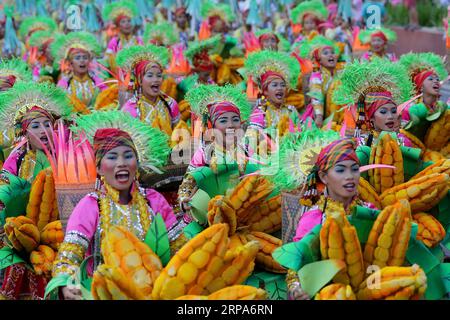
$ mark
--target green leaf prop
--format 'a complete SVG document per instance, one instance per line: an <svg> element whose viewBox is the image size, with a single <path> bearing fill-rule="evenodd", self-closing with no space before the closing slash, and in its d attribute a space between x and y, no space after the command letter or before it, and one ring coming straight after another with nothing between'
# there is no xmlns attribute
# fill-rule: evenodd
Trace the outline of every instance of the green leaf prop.
<svg viewBox="0 0 450 320"><path fill-rule="evenodd" d="M310 233L309 233L299 241L295 242L288 243L278 248L272 253L272 257L281 265L286 268L295 270L296 271L305 265L312 262L319 260L320 256L320 240L319 236L321 227L321 225L318 225L312 229Z"/></svg>
<svg viewBox="0 0 450 320"><path fill-rule="evenodd" d="M207 225L208 204L211 198L209 197L208 193L202 190L203 189L198 189L196 193L192 196L192 198L190 202L191 206L191 213L192 215L198 223L202 225Z"/></svg>
<svg viewBox="0 0 450 320"><path fill-rule="evenodd" d="M0 185L0 201L5 205L5 209L0 212L0 224L3 225L7 217L14 217L25 214L26 206L28 202L30 190L31 186L29 182L12 174L8 173L3 173L7 178L9 182L8 184Z"/></svg>
<svg viewBox="0 0 450 320"><path fill-rule="evenodd" d="M47 157L43 151L38 150L36 154L36 164L35 164L33 176L36 177L39 172L49 167L50 165L49 161Z"/></svg>
<svg viewBox="0 0 450 320"><path fill-rule="evenodd" d="M237 184L239 176L239 169L237 163L233 164L223 164L217 166L217 172L215 172L209 167L202 167L192 172L191 173L197 184L198 188L208 193L209 197L212 198L217 195L224 195L228 189L229 189ZM257 171L259 166L252 164L248 164L246 168L245 174L251 173Z"/></svg>
<svg viewBox="0 0 450 320"><path fill-rule="evenodd" d="M170 247L168 235L166 227L162 216L158 213L154 218L146 235L145 242L161 260L164 267L170 259Z"/></svg>
<svg viewBox="0 0 450 320"><path fill-rule="evenodd" d="M186 237L189 240L196 236L198 233L202 232L204 228L201 225L194 221L187 225L183 230L184 234Z"/></svg>
<svg viewBox="0 0 450 320"><path fill-rule="evenodd" d="M0 270L8 267L15 264L21 263L25 263L25 260L20 257L14 249L7 247L3 247L0 251Z"/></svg>
<svg viewBox="0 0 450 320"><path fill-rule="evenodd" d="M360 206L355 206L351 215L347 216L348 221L356 228L357 232L358 238L361 244L366 244L369 234L378 215L381 210L371 209L366 207Z"/></svg>
<svg viewBox="0 0 450 320"><path fill-rule="evenodd" d="M58 288L59 287L63 287L67 285L70 276L66 274L64 275L59 275L55 277L52 278L48 283L45 289L44 298L45 300L48 295L51 295L51 300L56 300L58 299L58 295L57 291L54 290Z"/></svg>
<svg viewBox="0 0 450 320"><path fill-rule="evenodd" d="M244 284L263 289L268 293L269 300L287 300L287 287L284 274L278 274L262 271L256 271L246 280Z"/></svg>
<svg viewBox="0 0 450 320"><path fill-rule="evenodd" d="M323 260L307 264L300 269L298 273L299 279L303 289L310 297L314 297L317 292L333 279L335 275L346 267L345 261L339 260L329 259L331 260Z"/></svg>
<svg viewBox="0 0 450 320"><path fill-rule="evenodd" d="M421 160L420 159L421 150L417 148L414 148L401 146L400 148L402 153L404 170L405 181L407 181L419 172L420 172L423 166L423 164Z"/></svg>

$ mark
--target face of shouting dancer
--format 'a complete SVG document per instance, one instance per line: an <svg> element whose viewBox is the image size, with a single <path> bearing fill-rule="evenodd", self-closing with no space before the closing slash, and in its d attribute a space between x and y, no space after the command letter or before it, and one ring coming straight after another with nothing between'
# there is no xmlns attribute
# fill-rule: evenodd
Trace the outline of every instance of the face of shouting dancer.
<svg viewBox="0 0 450 320"><path fill-rule="evenodd" d="M146 98L150 100L155 102L160 94L160 91L163 80L163 74L162 70L158 65L153 63L147 67L142 80L142 92Z"/></svg>
<svg viewBox="0 0 450 320"><path fill-rule="evenodd" d="M384 55L386 47L386 42L380 37L375 37L377 36L371 38L371 50L376 54L381 56Z"/></svg>
<svg viewBox="0 0 450 320"><path fill-rule="evenodd" d="M233 112L225 112L217 118L214 124L214 129L219 130L221 136L218 141L224 141L226 146L236 145L235 143L241 127L241 118L237 113Z"/></svg>
<svg viewBox="0 0 450 320"><path fill-rule="evenodd" d="M277 39L275 35L271 35L269 36L264 38L261 42L261 46L262 50L272 50L277 51L278 49L278 43Z"/></svg>
<svg viewBox="0 0 450 320"><path fill-rule="evenodd" d="M397 111L397 106L392 103L389 103L377 109L373 115L371 120L372 126L375 130L380 132L383 131L395 132L399 130L400 126L400 116Z"/></svg>
<svg viewBox="0 0 450 320"><path fill-rule="evenodd" d="M422 88L424 95L439 96L440 92L440 88L441 86L439 77L435 74L433 74L429 76L424 80Z"/></svg>
<svg viewBox="0 0 450 320"><path fill-rule="evenodd" d="M320 58L320 65L326 68L331 70L335 68L337 63L337 56L334 51L333 48L326 48L322 50L321 51L319 56Z"/></svg>
<svg viewBox="0 0 450 320"><path fill-rule="evenodd" d="M127 146L119 146L112 149L105 154L100 162L98 170L98 174L104 177L105 180L110 186L119 191L121 199L129 199L129 192L136 175L138 164L137 157L133 149Z"/></svg>
<svg viewBox="0 0 450 320"><path fill-rule="evenodd" d="M284 104L287 91L287 87L286 83L283 79L279 78L276 78L270 82L265 90L263 90L263 93L272 104L277 107L281 107Z"/></svg>
<svg viewBox="0 0 450 320"><path fill-rule="evenodd" d="M81 77L87 74L89 69L89 64L91 60L90 57L89 53L85 51L77 51L71 58L70 62L73 72L73 74L79 77Z"/></svg>
<svg viewBox="0 0 450 320"><path fill-rule="evenodd" d="M332 167L325 172L319 172L320 180L326 185L329 196L335 200L348 205L357 194L357 189L359 182L360 175L358 163L352 160L339 161Z"/></svg>
<svg viewBox="0 0 450 320"><path fill-rule="evenodd" d="M53 125L50 119L46 117L39 117L34 119L33 119L27 127L26 136L30 144L32 150L43 150L41 143L45 145L49 149L49 141L47 135L52 138Z"/></svg>
<svg viewBox="0 0 450 320"><path fill-rule="evenodd" d="M303 23L303 30L307 33L308 33L316 29L317 27L316 19L314 16L310 15L306 15L304 18Z"/></svg>
<svg viewBox="0 0 450 320"><path fill-rule="evenodd" d="M129 17L125 17L121 19L120 18L119 26L120 32L125 35L128 36L132 34L133 32L134 27L130 18Z"/></svg>

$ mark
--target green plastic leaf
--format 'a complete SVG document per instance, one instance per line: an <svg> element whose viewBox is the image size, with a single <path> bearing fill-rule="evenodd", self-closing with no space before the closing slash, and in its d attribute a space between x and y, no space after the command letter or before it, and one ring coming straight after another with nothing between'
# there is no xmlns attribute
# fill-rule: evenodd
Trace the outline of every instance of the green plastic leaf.
<svg viewBox="0 0 450 320"><path fill-rule="evenodd" d="M70 276L66 274L64 275L59 275L55 277L52 278L48 283L45 289L44 298L45 299L49 294L51 295L51 299L54 300L58 298L57 290L55 293L55 289L66 286L70 277Z"/></svg>
<svg viewBox="0 0 450 320"><path fill-rule="evenodd" d="M438 119L439 119L442 114L444 110L440 109L437 110L437 111L431 114L426 116L426 120L430 121L434 121Z"/></svg>
<svg viewBox="0 0 450 320"><path fill-rule="evenodd" d="M208 204L211 198L209 197L208 193L202 190L203 189L198 189L196 193L192 196L192 198L190 202L191 208L191 213L195 220L199 222L199 224L203 225L207 224Z"/></svg>
<svg viewBox="0 0 450 320"><path fill-rule="evenodd" d="M19 256L15 250L9 247L3 247L0 251L0 270L8 267L15 264L21 263L25 263L25 260Z"/></svg>
<svg viewBox="0 0 450 320"><path fill-rule="evenodd" d="M170 259L170 245L167 230L162 216L158 213L154 218L147 232L146 237L144 242L152 249L155 254L159 256L164 267Z"/></svg>
<svg viewBox="0 0 450 320"><path fill-rule="evenodd" d="M26 206L28 202L31 186L29 182L21 178L9 173L3 173L9 182L8 184L0 185L0 201L5 205L5 209L0 212L0 224L3 225L7 217L16 217L25 214L26 210Z"/></svg>
<svg viewBox="0 0 450 320"><path fill-rule="evenodd" d="M184 227L183 232L187 239L191 239L204 230L204 229L201 225L194 221Z"/></svg>
<svg viewBox="0 0 450 320"><path fill-rule="evenodd" d="M371 209L366 207L360 206L355 206L351 215L347 216L348 221L356 228L357 232L358 238L361 244L366 244L369 234L378 215L381 210Z"/></svg>
<svg viewBox="0 0 450 320"><path fill-rule="evenodd" d="M416 174L422 170L423 164L421 160L420 159L421 149L402 146L400 148L402 153L404 170L405 181L407 181Z"/></svg>
<svg viewBox="0 0 450 320"><path fill-rule="evenodd" d="M49 167L50 165L49 161L47 157L43 151L37 150L36 155L36 164L35 164L33 176L36 177L40 171L41 171Z"/></svg>
<svg viewBox="0 0 450 320"><path fill-rule="evenodd" d="M299 278L302 288L310 297L314 297L316 293L333 279L335 275L346 267L345 261L340 260L331 259L329 260L323 260L311 263L304 266L299 270L298 274Z"/></svg>
<svg viewBox="0 0 450 320"><path fill-rule="evenodd" d="M291 269L297 271L306 264L319 260L320 256L320 241L319 237L321 226L322 225L318 225L312 229L310 233L309 233L299 241L295 242L288 243L278 248L272 253L272 257L281 265L286 268Z"/></svg>
<svg viewBox="0 0 450 320"><path fill-rule="evenodd" d="M266 290L269 300L287 300L287 287L284 274L277 274L263 271L259 272L257 271L252 274L243 284Z"/></svg>

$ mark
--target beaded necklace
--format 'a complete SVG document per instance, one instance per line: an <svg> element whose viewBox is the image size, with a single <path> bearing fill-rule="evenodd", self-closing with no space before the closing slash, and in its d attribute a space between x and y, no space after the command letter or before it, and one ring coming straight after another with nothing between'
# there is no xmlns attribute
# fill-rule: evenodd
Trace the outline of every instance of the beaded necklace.
<svg viewBox="0 0 450 320"><path fill-rule="evenodd" d="M158 128L163 131L169 135L172 135L171 119L169 111L160 97L157 98L156 104L154 104L148 99L144 95L143 94L137 102L138 110L138 115L141 121L151 124L153 128Z"/></svg>
<svg viewBox="0 0 450 320"><path fill-rule="evenodd" d="M19 173L18 176L23 179L30 181L33 178L34 174L34 170L36 162L36 152L31 150L28 150L25 155L19 169Z"/></svg>
<svg viewBox="0 0 450 320"><path fill-rule="evenodd" d="M332 212L336 212L345 213L345 215L351 214L352 210L355 206L359 204L360 200L356 196L348 206L346 210L343 203L335 200L330 197L327 197L323 195L321 195L319 199L316 203L316 204L321 211L326 215Z"/></svg>
<svg viewBox="0 0 450 320"><path fill-rule="evenodd" d="M135 233L141 240L144 240L147 231L150 225L151 219L149 216L152 211L143 195L139 191L138 185L135 182L131 194L132 199L129 204L120 204L119 199L119 191L108 185L102 178L104 189L97 191L99 202L101 239L102 241L106 231L108 231L111 226L116 225L124 227L128 230Z"/></svg>
<svg viewBox="0 0 450 320"><path fill-rule="evenodd" d="M78 98L87 106L89 105L95 93L95 86L93 81L87 73L81 78L75 75L71 79L69 88L68 92L73 95L74 95Z"/></svg>

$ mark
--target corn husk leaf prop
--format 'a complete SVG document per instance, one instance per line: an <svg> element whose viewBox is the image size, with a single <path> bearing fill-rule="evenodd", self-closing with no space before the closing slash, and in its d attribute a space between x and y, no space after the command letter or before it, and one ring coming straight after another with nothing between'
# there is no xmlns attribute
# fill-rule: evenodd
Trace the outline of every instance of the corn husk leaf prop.
<svg viewBox="0 0 450 320"><path fill-rule="evenodd" d="M268 71L280 73L288 85L289 88L294 89L297 87L297 80L300 74L300 67L296 59L284 53L274 51L264 50L249 55L245 62L245 72L247 77L252 77L258 84L261 87L260 79L263 74Z"/></svg>
<svg viewBox="0 0 450 320"><path fill-rule="evenodd" d="M173 24L166 22L155 24L147 24L144 32L143 39L145 44L153 43L154 40L158 45L163 45L161 46L167 47L171 46L178 42L179 42L179 35Z"/></svg>
<svg viewBox="0 0 450 320"><path fill-rule="evenodd" d="M118 1L120 2L115 2L105 5L102 12L102 16L105 21L115 21L118 17L122 15L133 19L137 17L139 13L138 8L135 3L136 2L130 1Z"/></svg>
<svg viewBox="0 0 450 320"><path fill-rule="evenodd" d="M136 65L140 62L145 60L152 61L157 63L164 69L167 65L169 61L169 53L167 48L153 45L150 45L143 46L133 46L122 50L117 54L116 61L119 66L124 69L128 72L133 72Z"/></svg>
<svg viewBox="0 0 450 320"><path fill-rule="evenodd" d="M56 87L52 84L42 83L37 83L21 82L16 84L11 88L0 95L0 120L6 128L20 128L22 118L32 107L37 106L49 112L56 118L68 118L71 114L71 105L65 92L60 88Z"/></svg>
<svg viewBox="0 0 450 320"><path fill-rule="evenodd" d="M328 16L328 11L322 1L318 0L313 0L309 1L305 1L297 5L291 12L291 17L292 21L296 24L302 24L305 14L311 14L321 20L325 20Z"/></svg>
<svg viewBox="0 0 450 320"><path fill-rule="evenodd" d="M143 123L138 119L133 118L132 116L119 111L100 111L77 118L76 122L76 126L72 126L71 129L74 133L80 134L84 133L92 146L95 133L98 129L107 128L114 128L122 130L126 132L131 136L132 140L136 147L140 168L146 171L152 171L160 173L162 168L167 162L170 151L168 143L168 136L164 133Z"/></svg>
<svg viewBox="0 0 450 320"><path fill-rule="evenodd" d="M333 47L335 54L339 55L339 48L334 41L326 38L323 36L319 35L308 41L294 44L292 47L293 50L297 48L299 49L299 54L301 58L305 59L314 60L313 55L314 50L325 47Z"/></svg>
<svg viewBox="0 0 450 320"><path fill-rule="evenodd" d="M50 47L52 55L54 58L55 67L67 60L70 49L81 49L86 51L93 57L97 57L101 55L102 51L102 47L94 35L90 33L86 32L71 32L65 35L61 35L57 36L53 42Z"/></svg>
<svg viewBox="0 0 450 320"><path fill-rule="evenodd" d="M219 16L224 22L229 23L234 21L234 17L235 17L231 8L230 5L223 3L217 4L209 2L206 2L202 4L201 11L201 16L205 19L214 16Z"/></svg>
<svg viewBox="0 0 450 320"><path fill-rule="evenodd" d="M372 34L376 33L381 32L385 35L388 40L388 42L394 42L397 40L397 36L396 32L387 28L386 28L380 27L382 28L368 29L367 29L360 31L359 35L359 40L360 40L362 44L366 44L370 43Z"/></svg>
<svg viewBox="0 0 450 320"><path fill-rule="evenodd" d="M19 58L13 58L11 59L2 59L0 62L0 76L15 76L15 81L32 82L32 74L26 62Z"/></svg>
<svg viewBox="0 0 450 320"><path fill-rule="evenodd" d="M375 59L370 62L362 62L356 61L351 64L347 65L340 75L341 86L337 87L333 95L333 103L340 105L350 105L358 103L367 93L372 92L387 91L391 92L393 100L398 106L412 97L413 89L406 70L399 64L390 62L385 59Z"/></svg>
<svg viewBox="0 0 450 320"><path fill-rule="evenodd" d="M25 40L31 33L36 31L43 30L47 31L54 32L57 28L56 22L51 18L47 17L29 17L24 19L21 23L18 31L20 36L22 40Z"/></svg>
<svg viewBox="0 0 450 320"><path fill-rule="evenodd" d="M0 224L4 225L6 218L11 217L15 217L25 213L26 207L28 202L31 185L27 180L21 178L9 173L3 172L4 180L0 186L0 200L4 205L5 208L0 212Z"/></svg>

